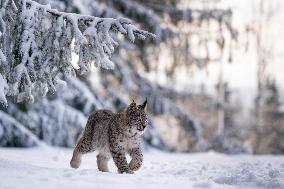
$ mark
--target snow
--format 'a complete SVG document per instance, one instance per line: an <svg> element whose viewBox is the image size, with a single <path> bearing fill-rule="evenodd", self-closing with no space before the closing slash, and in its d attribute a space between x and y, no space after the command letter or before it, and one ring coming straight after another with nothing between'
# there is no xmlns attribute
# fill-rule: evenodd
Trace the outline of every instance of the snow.
<svg viewBox="0 0 284 189"><path fill-rule="evenodd" d="M6 81L0 73L0 103L7 105L7 103L6 94L8 89L8 85Z"/></svg>
<svg viewBox="0 0 284 189"><path fill-rule="evenodd" d="M262 156L240 155L229 156L213 152L192 154L173 154L150 150L145 153L144 163L141 169L132 175L122 174L117 174L113 162L110 163L112 172L108 173L99 172L96 167L95 153L84 156L82 166L77 170L69 168L69 163L72 153L71 149L53 148L47 147L43 148L18 149L14 148L0 148L0 189L6 189L11 188L15 189L19 188L23 189L32 187L45 189L48 188L66 188L70 189L75 188L117 188L156 188L204 188L208 189L235 188L284 188L284 161L283 156Z"/></svg>
<svg viewBox="0 0 284 189"><path fill-rule="evenodd" d="M0 51L0 60L5 63L6 62L6 58L3 52L2 51L1 49ZM0 38L2 34L0 31Z"/></svg>

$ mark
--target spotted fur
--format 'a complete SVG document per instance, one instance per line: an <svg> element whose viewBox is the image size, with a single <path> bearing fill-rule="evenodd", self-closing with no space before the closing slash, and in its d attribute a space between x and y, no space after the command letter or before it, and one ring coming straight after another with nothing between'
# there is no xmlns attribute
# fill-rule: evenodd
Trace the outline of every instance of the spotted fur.
<svg viewBox="0 0 284 189"><path fill-rule="evenodd" d="M147 99L142 105L137 105L134 101L122 112L118 113L114 113L108 110L101 110L93 112L89 117L85 128L82 135L76 144L70 164L72 168L78 168L81 163L82 155L96 150L100 153L97 156L97 164L99 171L108 172L108 167L107 163L110 158L113 158L114 162L118 169L118 173L133 173L133 171L137 171L141 166L143 161L143 156L141 144L141 139L147 124L147 116L145 111L147 103ZM131 160L129 164L126 158L126 154L131 155Z"/></svg>

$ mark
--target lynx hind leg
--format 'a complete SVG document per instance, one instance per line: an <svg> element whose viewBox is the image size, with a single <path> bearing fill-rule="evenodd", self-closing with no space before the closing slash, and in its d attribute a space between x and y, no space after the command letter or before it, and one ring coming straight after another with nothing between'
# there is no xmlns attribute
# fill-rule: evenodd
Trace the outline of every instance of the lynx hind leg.
<svg viewBox="0 0 284 189"><path fill-rule="evenodd" d="M71 167L76 169L79 168L80 164L81 164L82 154L75 150L73 152L72 160L71 158L70 165Z"/></svg>
<svg viewBox="0 0 284 189"><path fill-rule="evenodd" d="M90 152L94 151L94 149L92 149L91 142L86 140L82 137L78 142L73 152L73 154L72 158L70 162L70 165L71 167L76 169L79 168L80 165L82 160L82 155L87 153Z"/></svg>
<svg viewBox="0 0 284 189"><path fill-rule="evenodd" d="M97 164L99 171L105 172L109 172L108 166L108 162L110 158L109 156L102 153L99 153L97 156Z"/></svg>

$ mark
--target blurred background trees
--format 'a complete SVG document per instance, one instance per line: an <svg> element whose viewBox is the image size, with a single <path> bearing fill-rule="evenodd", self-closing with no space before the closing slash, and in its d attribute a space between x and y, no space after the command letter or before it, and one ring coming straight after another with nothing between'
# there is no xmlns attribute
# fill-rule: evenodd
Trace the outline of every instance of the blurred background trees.
<svg viewBox="0 0 284 189"><path fill-rule="evenodd" d="M284 118L283 91L281 79L278 74L282 64L276 64L276 75L272 65L276 62L281 62L281 58L273 51L275 38L269 38L275 34L275 30L279 21L279 1L274 2L259 0L241 3L236 1L216 0L197 1L193 0L104 0L36 0L42 4L50 3L52 7L62 11L109 18L127 17L144 29L157 35L157 39L153 41L137 41L133 44L125 40L123 36L119 35L115 38L120 44L112 59L115 65L114 71L96 68L84 75L77 74L77 78L65 78L68 86L59 88L53 93L48 93L46 97L36 97L35 102L31 104L27 102L17 103L12 99L8 99L8 107L2 107L0 113L0 146L28 146L39 145L43 142L50 145L72 147L85 124L88 116L92 111L103 108L120 111L134 98L138 101L147 97L149 101L148 109L150 117L149 127L144 137L145 147L151 146L165 150L190 152L214 150L227 153L284 153ZM75 68L78 59L78 55L72 54L72 62Z"/></svg>

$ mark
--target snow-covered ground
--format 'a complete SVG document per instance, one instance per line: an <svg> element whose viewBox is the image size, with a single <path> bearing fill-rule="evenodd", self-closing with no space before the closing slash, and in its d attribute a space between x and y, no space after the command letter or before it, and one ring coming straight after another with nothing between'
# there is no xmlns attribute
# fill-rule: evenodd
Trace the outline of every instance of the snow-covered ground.
<svg viewBox="0 0 284 189"><path fill-rule="evenodd" d="M219 154L213 152L193 154L172 154L154 151L152 150L145 153L145 160L143 166L139 171L132 175L122 174L117 174L113 163L110 163L112 173L106 173L99 172L96 167L96 153L86 155L80 168L76 170L69 168L69 162L72 152L70 149L46 148L22 149L8 148L0 148L0 189L24 189L39 188L44 189L48 188L57 189L67 189L78 188L82 189L89 188L95 189L106 188L125 188L164 188L200 188L209 189L214 188L218 189L225 188L284 188L284 156L258 156L240 155L230 156Z"/></svg>

